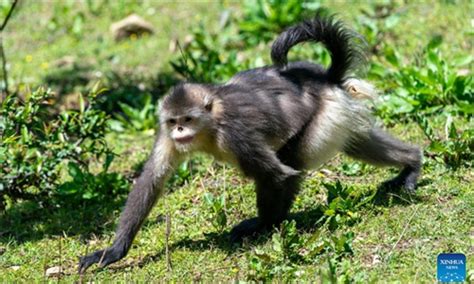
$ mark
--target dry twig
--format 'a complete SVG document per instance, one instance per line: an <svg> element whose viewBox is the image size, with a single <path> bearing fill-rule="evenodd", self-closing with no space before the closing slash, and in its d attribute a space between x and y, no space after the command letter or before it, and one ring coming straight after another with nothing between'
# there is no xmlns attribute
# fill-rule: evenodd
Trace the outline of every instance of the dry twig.
<svg viewBox="0 0 474 284"><path fill-rule="evenodd" d="M171 231L171 220L170 215L168 212L166 215L166 224L165 243L166 255L167 271L171 271L172 269L170 253L169 246L169 239Z"/></svg>
<svg viewBox="0 0 474 284"><path fill-rule="evenodd" d="M15 8L17 4L18 0L14 0L10 9L7 14L5 19L0 27L0 56L2 60L3 82L4 80L4 93L7 97L9 95L8 80L8 76L6 68L6 58L3 45L3 31L7 24L11 16L13 11ZM2 101L3 99L3 93L2 95Z"/></svg>

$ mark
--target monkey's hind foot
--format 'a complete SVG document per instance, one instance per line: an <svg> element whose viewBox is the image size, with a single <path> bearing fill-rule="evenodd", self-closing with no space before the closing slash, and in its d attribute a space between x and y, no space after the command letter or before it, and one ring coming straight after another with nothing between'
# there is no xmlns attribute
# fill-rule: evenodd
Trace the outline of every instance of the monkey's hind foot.
<svg viewBox="0 0 474 284"><path fill-rule="evenodd" d="M233 227L230 233L230 241L233 243L241 243L244 237L253 237L265 231L265 227L260 223L259 218L255 217L256 218L252 218L241 221L240 223Z"/></svg>

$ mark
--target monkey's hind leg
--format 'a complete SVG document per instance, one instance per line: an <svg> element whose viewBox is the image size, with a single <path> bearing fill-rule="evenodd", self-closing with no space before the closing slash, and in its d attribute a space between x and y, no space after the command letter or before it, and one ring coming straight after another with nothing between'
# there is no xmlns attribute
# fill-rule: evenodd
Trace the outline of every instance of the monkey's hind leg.
<svg viewBox="0 0 474 284"><path fill-rule="evenodd" d="M344 152L354 158L365 161L372 164L382 166L394 166L402 168L401 172L394 178L384 182L382 186L386 188L393 189L403 188L412 193L416 187L417 180L421 170L421 162L422 156L419 148L405 143L393 137L379 128L373 128L365 135L355 135L351 141L345 147Z"/></svg>

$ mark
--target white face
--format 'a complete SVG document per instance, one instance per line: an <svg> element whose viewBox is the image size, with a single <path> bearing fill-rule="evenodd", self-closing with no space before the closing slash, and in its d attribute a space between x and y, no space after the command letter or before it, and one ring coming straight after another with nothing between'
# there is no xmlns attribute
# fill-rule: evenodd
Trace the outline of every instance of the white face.
<svg viewBox="0 0 474 284"><path fill-rule="evenodd" d="M192 123L193 117L182 117L178 118L169 119L167 122L171 130L170 135L173 140L177 143L184 144L192 143L192 141L196 132Z"/></svg>
<svg viewBox="0 0 474 284"><path fill-rule="evenodd" d="M204 127L202 118L195 114L188 114L190 115L176 116L172 116L165 118L163 125L167 131L168 135L173 141L177 150L181 152L186 152L196 150L199 145L199 141L197 141L197 135Z"/></svg>

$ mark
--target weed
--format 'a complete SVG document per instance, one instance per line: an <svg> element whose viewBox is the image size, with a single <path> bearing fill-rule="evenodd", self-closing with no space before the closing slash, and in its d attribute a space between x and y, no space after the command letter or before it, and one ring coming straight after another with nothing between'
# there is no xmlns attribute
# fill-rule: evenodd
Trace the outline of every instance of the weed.
<svg viewBox="0 0 474 284"><path fill-rule="evenodd" d="M342 225L352 225L359 221L361 217L358 211L365 205L372 201L376 192L369 194L362 194L358 192L352 186L343 186L338 179L335 183L323 183L323 185L327 190L327 205L324 214L327 218L326 222L331 230L335 230Z"/></svg>
<svg viewBox="0 0 474 284"><path fill-rule="evenodd" d="M387 94L382 96L382 106L377 109L377 113L384 118L404 117L424 114L428 115L447 111L454 114L472 115L474 111L472 103L474 99L474 89L472 75L466 74L460 71L471 63L473 59L472 55L461 56L454 60L449 60L436 48L442 43L441 38L435 37L424 49L418 61L407 64L403 64L399 54L395 49L387 47L385 51L385 58L392 67L388 69L379 65L372 65L371 74L381 80L383 78L391 88Z"/></svg>
<svg viewBox="0 0 474 284"><path fill-rule="evenodd" d="M192 42L182 50L182 54L176 59L170 62L175 72L188 79L200 82L213 82L226 80L241 70L245 69L245 65L239 64L236 51L232 51L224 53L220 50L225 43L219 42L217 35L207 33L203 27L194 30Z"/></svg>
<svg viewBox="0 0 474 284"><path fill-rule="evenodd" d="M189 161L185 161L187 162L183 162L179 167L178 166L175 172L172 176L168 182L168 184L175 186L179 186L183 185L186 181L188 181L191 176L193 172L191 168L191 162Z"/></svg>
<svg viewBox="0 0 474 284"><path fill-rule="evenodd" d="M125 131L125 129L129 131L142 131L146 130L155 129L157 125L156 105L152 101L152 96L149 94L145 94L147 95L141 97L143 101L140 105L144 106L140 108L135 108L127 104L119 102L122 114L115 114L115 120L111 120L112 125L114 130L121 132Z"/></svg>
<svg viewBox="0 0 474 284"><path fill-rule="evenodd" d="M81 95L79 110L64 111L57 116L51 117L48 111L48 100L52 96L46 91L40 89L35 92L28 94L24 101L14 95L9 96L3 101L0 111L0 160L1 164L0 173L1 178L0 187L2 202L7 198L12 201L19 199L33 199L47 197L54 193L61 180L61 170L66 161L70 162L71 167L82 172L88 172L88 165L95 159L106 157L105 169L107 169L113 156L106 144L104 137L107 129L106 116L103 112L94 108L95 97L100 91L93 92L88 96L89 100L88 106Z"/></svg>
<svg viewBox="0 0 474 284"><path fill-rule="evenodd" d="M244 2L243 11L244 15L243 20L239 22L239 33L246 43L255 46L262 42L267 42L274 39L275 35L279 33L291 25L315 15L317 10L321 11L326 11L319 2L292 0L272 0L268 1L256 0L248 0Z"/></svg>
<svg viewBox="0 0 474 284"><path fill-rule="evenodd" d="M354 237L354 233L350 231L344 234L331 234L322 228L314 232L307 238L302 238L296 227L296 222L294 221L285 221L280 225L280 229L272 235L271 242L271 247L266 250L259 249L255 249L247 256L249 272L247 276L248 280L256 280L256 281L276 279L288 280L293 279L304 273L304 271L299 270L297 266L315 263L320 259L323 253L329 258L332 264L337 263L353 253L352 244Z"/></svg>
<svg viewBox="0 0 474 284"><path fill-rule="evenodd" d="M216 197L211 193L204 193L204 201L206 205L209 209L208 208L210 218L215 229L222 233L227 224L227 215L225 201L225 195L223 194L217 197Z"/></svg>
<svg viewBox="0 0 474 284"><path fill-rule="evenodd" d="M426 137L430 142L426 150L428 151L428 156L439 162L444 163L450 167L455 169L463 165L468 166L472 166L472 162L474 159L474 129L470 128L463 130L456 128L452 116L448 115L445 123L444 132L444 138L435 131L429 123L427 118L420 115L416 117L419 125Z"/></svg>
<svg viewBox="0 0 474 284"><path fill-rule="evenodd" d="M127 192L129 185L127 180L121 175L117 173L107 173L107 165L104 165L104 169L99 174L95 175L80 167L77 163L69 162L68 167L68 173L72 180L64 183L57 187L57 193L61 198L63 200L68 203L73 202L78 203L83 200L92 200L95 202L99 203L110 197ZM111 159L105 163L111 162Z"/></svg>

